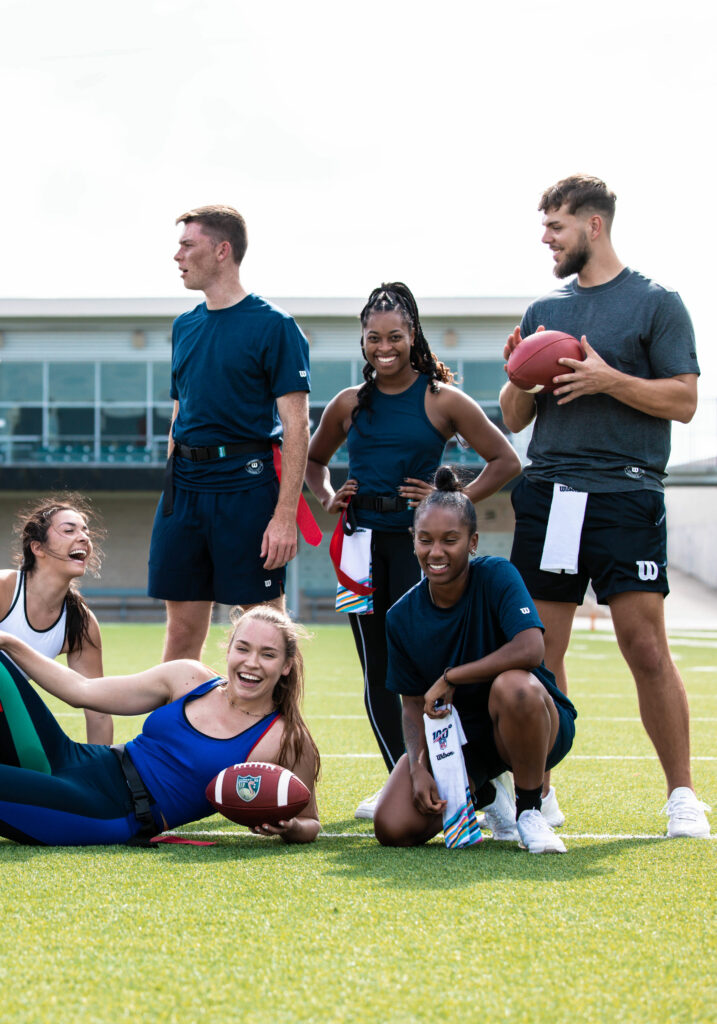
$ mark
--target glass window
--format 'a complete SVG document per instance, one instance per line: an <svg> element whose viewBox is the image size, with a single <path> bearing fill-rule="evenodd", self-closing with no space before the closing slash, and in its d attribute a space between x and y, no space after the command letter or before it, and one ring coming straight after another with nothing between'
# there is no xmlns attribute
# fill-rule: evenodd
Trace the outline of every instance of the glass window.
<svg viewBox="0 0 717 1024"><path fill-rule="evenodd" d="M101 441L103 446L111 444L132 447L145 445L147 432L146 411L145 406L140 406L130 409L117 409L103 408L101 418Z"/></svg>
<svg viewBox="0 0 717 1024"><path fill-rule="evenodd" d="M94 363L81 363L49 363L49 402L94 402Z"/></svg>
<svg viewBox="0 0 717 1024"><path fill-rule="evenodd" d="M155 402L171 401L169 392L171 375L171 364L168 362L155 362L153 365L153 392L152 397Z"/></svg>
<svg viewBox="0 0 717 1024"><path fill-rule="evenodd" d="M42 408L22 408L15 406L7 406L0 409L0 434L9 435L41 435L42 429Z"/></svg>
<svg viewBox="0 0 717 1024"><path fill-rule="evenodd" d="M42 363L25 363L3 362L0 365L0 401L7 401L15 403L42 401Z"/></svg>
<svg viewBox="0 0 717 1024"><path fill-rule="evenodd" d="M152 422L153 433L155 437L160 437L165 445L168 437L171 420L172 411L172 407L164 409L155 407L153 411Z"/></svg>
<svg viewBox="0 0 717 1024"><path fill-rule="evenodd" d="M339 391L351 385L351 361L324 361L312 361L311 368L311 393L310 398L312 403L326 403Z"/></svg>
<svg viewBox="0 0 717 1024"><path fill-rule="evenodd" d="M101 397L103 402L144 402L146 398L146 384L147 364L142 362L129 362L125 363L101 363Z"/></svg>
<svg viewBox="0 0 717 1024"><path fill-rule="evenodd" d="M507 379L503 366L503 361L470 361L466 360L463 364L463 379L458 382L464 391L477 400L497 401L499 393Z"/></svg>
<svg viewBox="0 0 717 1024"><path fill-rule="evenodd" d="M51 443L65 443L94 442L94 407L57 407L49 410L49 422L48 437Z"/></svg>

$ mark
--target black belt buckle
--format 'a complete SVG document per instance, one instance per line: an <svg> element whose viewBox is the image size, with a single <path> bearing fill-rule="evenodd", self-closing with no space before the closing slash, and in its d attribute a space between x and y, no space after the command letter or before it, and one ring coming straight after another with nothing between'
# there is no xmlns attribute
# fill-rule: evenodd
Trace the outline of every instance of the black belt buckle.
<svg viewBox="0 0 717 1024"><path fill-rule="evenodd" d="M408 500L401 496L393 495L357 494L353 500L356 508L368 510L383 513L402 511L406 510L409 506Z"/></svg>
<svg viewBox="0 0 717 1024"><path fill-rule="evenodd" d="M180 448L180 454L185 458L187 453L189 458L193 463L207 461L212 458L211 449L208 447L202 447L190 448L182 445Z"/></svg>
<svg viewBox="0 0 717 1024"><path fill-rule="evenodd" d="M396 511L397 500L392 496L386 496L380 495L375 498L375 511L382 513L386 513Z"/></svg>
<svg viewBox="0 0 717 1024"><path fill-rule="evenodd" d="M407 500L400 496L386 496L380 495L375 498L375 509L377 512L386 513L402 511L407 507Z"/></svg>

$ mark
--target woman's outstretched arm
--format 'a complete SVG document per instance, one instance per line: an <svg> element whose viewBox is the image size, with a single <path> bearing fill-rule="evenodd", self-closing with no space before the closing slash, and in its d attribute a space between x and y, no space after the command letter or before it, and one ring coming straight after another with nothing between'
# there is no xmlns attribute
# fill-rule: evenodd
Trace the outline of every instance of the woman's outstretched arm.
<svg viewBox="0 0 717 1024"><path fill-rule="evenodd" d="M199 662L187 661L168 662L133 675L87 678L73 670L40 654L19 639L6 633L0 633L0 650L5 651L19 667L43 689L74 707L83 708L112 714L133 715L146 713L177 698L211 677L213 673Z"/></svg>

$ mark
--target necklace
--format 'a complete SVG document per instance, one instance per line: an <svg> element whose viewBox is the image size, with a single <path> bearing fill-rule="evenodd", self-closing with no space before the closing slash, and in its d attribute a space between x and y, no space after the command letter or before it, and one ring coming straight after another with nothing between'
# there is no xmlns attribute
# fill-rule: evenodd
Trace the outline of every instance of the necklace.
<svg viewBox="0 0 717 1024"><path fill-rule="evenodd" d="M234 700L229 696L228 687L225 685L223 689L230 707L237 708L246 715L259 719L266 717L270 713L273 708L269 711L258 713L252 712L242 708L236 700Z"/></svg>

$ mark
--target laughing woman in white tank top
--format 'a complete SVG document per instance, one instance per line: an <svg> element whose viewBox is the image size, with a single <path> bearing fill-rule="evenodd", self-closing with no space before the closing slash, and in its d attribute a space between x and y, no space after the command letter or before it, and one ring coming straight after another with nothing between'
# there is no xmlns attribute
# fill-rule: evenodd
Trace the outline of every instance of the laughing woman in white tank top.
<svg viewBox="0 0 717 1024"><path fill-rule="evenodd" d="M45 498L24 510L17 517L15 529L20 538L21 552L18 569L0 570L0 629L21 639L39 653L51 658L66 653L68 666L88 678L103 676L101 637L98 623L75 585L75 581L82 578L88 568L95 569L99 566L99 551L93 546L88 525L89 504L79 495L64 494ZM92 743L110 744L113 737L112 717L106 714L85 710L87 740Z"/></svg>

